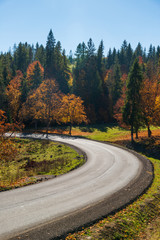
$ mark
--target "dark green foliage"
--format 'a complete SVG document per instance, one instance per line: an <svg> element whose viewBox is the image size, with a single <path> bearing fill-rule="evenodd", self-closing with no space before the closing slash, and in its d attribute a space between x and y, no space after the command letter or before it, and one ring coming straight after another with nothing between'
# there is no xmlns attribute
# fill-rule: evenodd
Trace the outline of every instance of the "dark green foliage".
<svg viewBox="0 0 160 240"><path fill-rule="evenodd" d="M129 42L126 52L127 64L126 62L127 66L127 72L128 72L131 65L132 58L133 54L133 51L131 47L131 45Z"/></svg>
<svg viewBox="0 0 160 240"><path fill-rule="evenodd" d="M114 69L113 84L112 93L113 107L116 104L117 100L121 97L122 91L122 85L121 74L120 67L118 63L116 63L115 67L114 65Z"/></svg>
<svg viewBox="0 0 160 240"><path fill-rule="evenodd" d="M84 104L86 108L87 114L88 119L92 122L101 121L105 121L109 118L108 103L108 90L104 83L105 69L103 58L103 49L104 51L103 41L101 41L97 54L95 52L95 48L92 39L89 39L87 46L83 43L78 45L76 52L77 59L76 60L76 66L73 73L74 78L73 81L73 92L84 100Z"/></svg>
<svg viewBox="0 0 160 240"><path fill-rule="evenodd" d="M45 73L45 78L54 79L56 79L57 82L60 90L64 93L68 93L69 90L68 85L69 75L70 71L69 71L67 58L65 54L65 50L64 49L62 53L61 44L59 40L56 45L52 30L50 30L47 40L46 49L46 54Z"/></svg>
<svg viewBox="0 0 160 240"><path fill-rule="evenodd" d="M46 49L46 55L45 72L45 78L55 78L55 41L52 30L50 30L50 31L47 38Z"/></svg>
<svg viewBox="0 0 160 240"><path fill-rule="evenodd" d="M106 69L110 69L113 64L113 58L111 49L110 48L107 56L107 60Z"/></svg>
<svg viewBox="0 0 160 240"><path fill-rule="evenodd" d="M38 43L36 44L35 55L35 59L33 60L36 60L40 62L43 67L45 66L45 54L46 54L45 49L42 44L41 46L40 44L40 47Z"/></svg>
<svg viewBox="0 0 160 240"><path fill-rule="evenodd" d="M31 88L34 89L38 88L41 83L43 79L43 77L38 63L37 63L34 68L33 73L31 85Z"/></svg>
<svg viewBox="0 0 160 240"><path fill-rule="evenodd" d="M14 63L16 67L16 70L20 70L23 74L26 72L28 66L33 60L33 50L31 46L27 44L28 43L23 44L20 42L18 46L15 50L14 55Z"/></svg>
<svg viewBox="0 0 160 240"><path fill-rule="evenodd" d="M138 60L137 58L134 62L128 77L127 88L125 104L123 110L123 120L126 124L131 126L131 138L133 142L133 129L134 131L134 128L137 133L139 128L142 124L143 122L142 116L141 105L141 97L140 92L142 85L143 76L141 68L138 62Z"/></svg>

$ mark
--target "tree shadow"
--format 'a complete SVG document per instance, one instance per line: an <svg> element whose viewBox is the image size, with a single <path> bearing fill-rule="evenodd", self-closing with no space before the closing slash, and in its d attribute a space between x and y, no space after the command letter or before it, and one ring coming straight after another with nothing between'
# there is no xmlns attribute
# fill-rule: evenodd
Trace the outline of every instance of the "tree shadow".
<svg viewBox="0 0 160 240"><path fill-rule="evenodd" d="M98 124L84 125L80 126L79 129L83 132L87 132L92 133L97 130L101 132L107 132L108 130L109 129L114 127L118 125L116 123L114 124L115 123L111 124L101 123L102 124Z"/></svg>
<svg viewBox="0 0 160 240"><path fill-rule="evenodd" d="M145 155L148 157L153 158L160 160L160 136L157 136L155 137L148 138L148 137L139 138L141 139L134 141L132 144L130 140L124 140L116 141L115 143L122 145L128 148Z"/></svg>

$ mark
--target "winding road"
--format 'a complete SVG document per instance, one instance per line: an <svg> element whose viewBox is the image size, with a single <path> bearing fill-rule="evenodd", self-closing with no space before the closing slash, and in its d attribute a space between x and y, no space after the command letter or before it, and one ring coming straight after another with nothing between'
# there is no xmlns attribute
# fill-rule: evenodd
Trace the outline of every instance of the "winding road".
<svg viewBox="0 0 160 240"><path fill-rule="evenodd" d="M146 159L137 154L112 145L89 140L81 138L67 137L62 137L54 135L50 135L47 137L51 140L69 144L81 149L87 156L87 160L85 164L79 168L66 174L45 182L13 190L0 193L0 239L46 239L55 239L86 224L93 222L110 213L119 209L134 199L139 195L151 184L153 177L153 171L151 163ZM37 134L27 135L19 134L20 137L28 137L46 139L46 135Z"/></svg>

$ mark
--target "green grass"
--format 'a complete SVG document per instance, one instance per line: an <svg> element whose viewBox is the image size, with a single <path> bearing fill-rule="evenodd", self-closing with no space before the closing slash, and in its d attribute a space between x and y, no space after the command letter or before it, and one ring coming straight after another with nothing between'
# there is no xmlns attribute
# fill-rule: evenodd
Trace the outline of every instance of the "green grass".
<svg viewBox="0 0 160 240"><path fill-rule="evenodd" d="M36 177L35 179L34 176L39 175L55 175L55 176L66 173L70 171L83 164L85 160L83 155L79 155L75 150L68 146L63 144L55 143L50 141L44 140L15 139L15 143L19 151L19 152L15 160L10 162L7 164L3 163L0 167L0 190L4 190L12 188L16 186L17 187L21 185L29 184L36 181Z"/></svg>
<svg viewBox="0 0 160 240"><path fill-rule="evenodd" d="M122 137L127 135L131 132L130 131L115 125L111 125L101 124L100 125L96 125L81 127L73 127L73 133L74 131L78 134L76 135L83 135L84 132L86 137L90 139L101 141L112 141L117 140L118 137Z"/></svg>

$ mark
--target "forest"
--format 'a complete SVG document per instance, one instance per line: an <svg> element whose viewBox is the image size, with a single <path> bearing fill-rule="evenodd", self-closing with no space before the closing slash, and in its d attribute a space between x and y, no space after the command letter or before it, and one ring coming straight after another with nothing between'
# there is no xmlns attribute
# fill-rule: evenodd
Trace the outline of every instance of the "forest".
<svg viewBox="0 0 160 240"><path fill-rule="evenodd" d="M10 51L0 54L0 118L1 124L5 121L11 124L24 124L26 128L41 126L45 126L47 130L52 126L66 124L71 126L74 124L80 124L107 123L116 122L121 126L131 129L131 137L133 141L133 133L135 132L137 138L140 127L147 127L149 138L151 135L150 125L159 126L160 118L160 46L156 47L151 44L148 50L142 47L140 42L134 50L131 45L124 40L119 50L114 48L109 50L106 57L104 54L104 45L102 40L97 49L91 37L87 43L79 43L73 55L71 50L67 57L65 50L62 49L61 42L56 40L51 29L47 37L46 46L36 44L36 46L21 42Z"/></svg>

